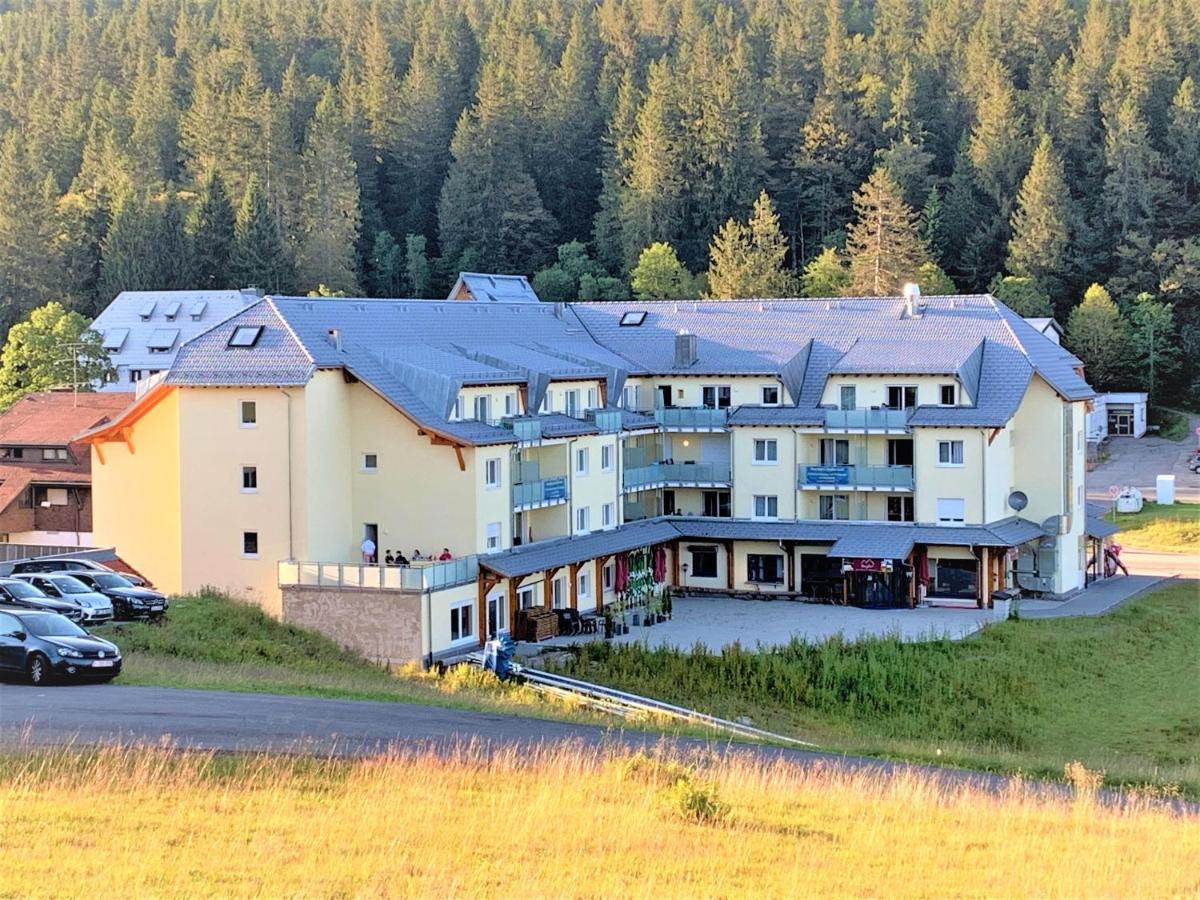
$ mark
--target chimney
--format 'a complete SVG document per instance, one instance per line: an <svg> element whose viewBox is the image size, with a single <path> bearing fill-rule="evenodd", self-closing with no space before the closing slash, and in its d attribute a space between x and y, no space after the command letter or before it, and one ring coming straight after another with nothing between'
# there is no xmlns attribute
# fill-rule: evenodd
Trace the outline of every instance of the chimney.
<svg viewBox="0 0 1200 900"><path fill-rule="evenodd" d="M563 302L555 302L553 306L553 313L556 318L562 320L565 316L565 312L566 304Z"/></svg>
<svg viewBox="0 0 1200 900"><path fill-rule="evenodd" d="M911 282L903 285L903 295L905 302L905 315L910 318L919 317L923 312L925 304L922 300L919 285Z"/></svg>
<svg viewBox="0 0 1200 900"><path fill-rule="evenodd" d="M343 348L342 345L342 336L340 330L336 328L332 328L327 331L327 336L330 342L337 351L341 352Z"/></svg>
<svg viewBox="0 0 1200 900"><path fill-rule="evenodd" d="M697 339L695 335L683 330L675 338L675 368L685 368L694 365L698 359L697 350Z"/></svg>

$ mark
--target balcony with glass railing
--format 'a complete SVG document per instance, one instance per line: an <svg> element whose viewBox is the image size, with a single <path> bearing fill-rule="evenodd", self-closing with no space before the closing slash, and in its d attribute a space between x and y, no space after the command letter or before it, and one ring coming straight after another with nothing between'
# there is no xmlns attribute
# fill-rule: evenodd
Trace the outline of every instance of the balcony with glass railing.
<svg viewBox="0 0 1200 900"><path fill-rule="evenodd" d="M531 509L566 503L569 498L569 487L565 476L552 477L515 483L513 487L513 510Z"/></svg>
<svg viewBox="0 0 1200 900"><path fill-rule="evenodd" d="M891 465L836 465L800 465L798 473L798 488L805 490L827 490L838 489L906 492L913 490L913 466Z"/></svg>
<svg viewBox="0 0 1200 900"><path fill-rule="evenodd" d="M902 409L830 409L825 411L825 430L830 431L864 431L903 432L907 431L907 422L909 411Z"/></svg>
<svg viewBox="0 0 1200 900"><path fill-rule="evenodd" d="M476 581L479 571L478 557L474 555L448 561L411 562L408 566L393 566L374 564L303 561L281 561L278 565L278 582L280 587L308 587L347 590L395 591L415 593L439 590Z"/></svg>
<svg viewBox="0 0 1200 900"><path fill-rule="evenodd" d="M723 408L667 407L654 410L655 419L664 430L671 431L723 431L727 429L728 410Z"/></svg>
<svg viewBox="0 0 1200 900"><path fill-rule="evenodd" d="M701 487L728 487L731 482L731 470L729 464L679 462L671 463L658 462L643 466L625 468L623 482L625 491L635 491L646 490L658 487L688 486Z"/></svg>

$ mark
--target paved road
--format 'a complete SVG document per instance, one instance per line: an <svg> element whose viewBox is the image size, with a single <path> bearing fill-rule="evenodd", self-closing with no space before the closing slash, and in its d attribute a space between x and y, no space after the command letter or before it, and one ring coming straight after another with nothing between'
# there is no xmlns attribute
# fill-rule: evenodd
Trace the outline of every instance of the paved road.
<svg viewBox="0 0 1200 900"><path fill-rule="evenodd" d="M664 743L682 752L701 750L750 753L769 761L779 759L804 766L893 774L917 772L947 786L968 785L998 792L1011 785L1006 777L957 769L915 765L822 752L686 738L667 738L649 732L621 731L528 718L398 703L336 700L289 696L110 685L84 685L41 688L5 683L0 686L0 746L45 746L168 741L181 748L227 751L274 751L321 755L368 756L386 751L389 747L428 746L442 751L471 745L483 750L574 742L598 748L650 749ZM1046 783L1043 794L1063 795L1064 786ZM1123 796L1113 793L1108 799L1119 804Z"/></svg>
<svg viewBox="0 0 1200 900"><path fill-rule="evenodd" d="M1200 475L1190 473L1185 465L1197 446L1196 428L1200 423L1200 416L1190 416L1188 436L1178 443L1151 434L1139 439L1124 437L1111 438L1104 447L1109 458L1089 472L1086 479L1088 496L1092 499L1107 501L1109 487L1114 484L1119 488L1129 485L1138 488L1148 500L1154 500L1156 493L1156 477L1160 474L1175 474L1177 500L1185 502L1200 502Z"/></svg>

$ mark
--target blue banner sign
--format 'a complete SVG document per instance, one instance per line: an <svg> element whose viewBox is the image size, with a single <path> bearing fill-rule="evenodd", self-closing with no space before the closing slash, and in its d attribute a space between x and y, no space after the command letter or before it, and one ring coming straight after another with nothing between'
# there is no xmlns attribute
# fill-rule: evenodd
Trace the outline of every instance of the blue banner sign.
<svg viewBox="0 0 1200 900"><path fill-rule="evenodd" d="M808 466L805 470L806 483L817 485L849 485L851 481L851 466L826 465L824 466Z"/></svg>
<svg viewBox="0 0 1200 900"><path fill-rule="evenodd" d="M562 477L547 479L543 482L543 501L566 499L566 479Z"/></svg>

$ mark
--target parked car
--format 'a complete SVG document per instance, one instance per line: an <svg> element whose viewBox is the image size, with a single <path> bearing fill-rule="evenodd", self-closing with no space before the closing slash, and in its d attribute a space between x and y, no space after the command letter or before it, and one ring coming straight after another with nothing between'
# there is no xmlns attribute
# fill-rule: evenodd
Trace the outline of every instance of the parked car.
<svg viewBox="0 0 1200 900"><path fill-rule="evenodd" d="M14 607L50 612L62 615L74 622L82 622L84 615L83 607L69 601L51 598L34 586L21 579L5 578L0 580L0 603Z"/></svg>
<svg viewBox="0 0 1200 900"><path fill-rule="evenodd" d="M50 558L42 559L25 560L13 564L12 574L32 573L89 571L98 572L115 572L111 568L91 559L83 558ZM145 582L137 576L130 574L119 573L136 586L140 587L145 586Z"/></svg>
<svg viewBox="0 0 1200 900"><path fill-rule="evenodd" d="M113 602L115 619L160 619L165 616L169 603L165 595L147 588L135 586L123 576L112 572L84 571L72 571L71 575L94 590L105 595Z"/></svg>
<svg viewBox="0 0 1200 900"><path fill-rule="evenodd" d="M14 579L25 581L44 593L47 597L77 604L83 609L83 624L99 624L111 620L114 615L113 605L110 599L71 575L64 573L23 573L14 575Z"/></svg>
<svg viewBox="0 0 1200 900"><path fill-rule="evenodd" d="M0 671L23 674L35 685L44 685L56 677L108 681L120 674L122 663L121 651L115 644L92 635L63 616L53 613L0 606Z"/></svg>

